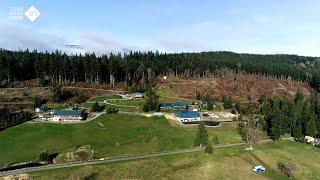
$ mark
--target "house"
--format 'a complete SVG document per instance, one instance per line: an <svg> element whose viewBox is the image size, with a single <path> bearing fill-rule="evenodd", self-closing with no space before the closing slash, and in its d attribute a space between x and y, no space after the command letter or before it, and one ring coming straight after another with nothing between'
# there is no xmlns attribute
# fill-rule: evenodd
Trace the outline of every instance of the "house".
<svg viewBox="0 0 320 180"><path fill-rule="evenodd" d="M49 111L48 110L48 108L46 106L43 106L35 108L35 112L37 113L41 113Z"/></svg>
<svg viewBox="0 0 320 180"><path fill-rule="evenodd" d="M141 93L135 92L136 93L132 93L131 96L135 99L141 99L145 96Z"/></svg>
<svg viewBox="0 0 320 180"><path fill-rule="evenodd" d="M68 109L64 109L62 110L58 110L53 113L53 121L63 121L67 120L72 121L80 121L84 119L85 115L85 110L83 109L76 110Z"/></svg>
<svg viewBox="0 0 320 180"><path fill-rule="evenodd" d="M185 110L181 111L180 111L176 113L176 117L178 121L183 122L197 122L201 120L200 115L200 113L195 111Z"/></svg>
<svg viewBox="0 0 320 180"><path fill-rule="evenodd" d="M190 104L189 102L174 102L172 103L163 103L159 104L160 108L160 110L182 110L187 108Z"/></svg>

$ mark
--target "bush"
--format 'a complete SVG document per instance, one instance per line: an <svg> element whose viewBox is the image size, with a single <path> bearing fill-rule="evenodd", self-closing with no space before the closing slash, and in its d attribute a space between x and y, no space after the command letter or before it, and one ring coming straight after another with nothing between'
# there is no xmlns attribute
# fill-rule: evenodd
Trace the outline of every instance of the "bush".
<svg viewBox="0 0 320 180"><path fill-rule="evenodd" d="M98 174L99 176L98 172L93 172L95 173L92 173L89 175L85 177L84 176L84 180L93 180L98 179Z"/></svg>
<svg viewBox="0 0 320 180"><path fill-rule="evenodd" d="M208 154L212 154L213 152L213 148L211 144L208 144L205 149L205 152Z"/></svg>
<svg viewBox="0 0 320 180"><path fill-rule="evenodd" d="M39 156L39 160L42 161L48 161L49 160L49 156L48 151L43 151L45 152L41 152Z"/></svg>
<svg viewBox="0 0 320 180"><path fill-rule="evenodd" d="M149 112L149 108L148 104L145 104L143 107L143 111L145 112Z"/></svg>
<svg viewBox="0 0 320 180"><path fill-rule="evenodd" d="M92 105L91 110L93 112L99 112L100 108L98 104L98 102L96 102Z"/></svg>
<svg viewBox="0 0 320 180"><path fill-rule="evenodd" d="M79 104L86 101L86 98L82 95L81 94L79 95L78 93L75 97L75 102Z"/></svg>
<svg viewBox="0 0 320 180"><path fill-rule="evenodd" d="M38 78L38 84L40 87L44 87L49 83L43 78L45 77L40 76L42 77Z"/></svg>
<svg viewBox="0 0 320 180"><path fill-rule="evenodd" d="M105 109L105 105L100 106L98 103L99 102L95 102L92 106L91 108L91 112L101 112Z"/></svg>
<svg viewBox="0 0 320 180"><path fill-rule="evenodd" d="M89 160L89 156L88 152L83 151L79 151L81 152L78 152L79 158L80 156L81 161L88 161Z"/></svg>
<svg viewBox="0 0 320 180"><path fill-rule="evenodd" d="M278 169L284 174L289 177L293 177L297 168L293 163L288 163L286 164L282 162L278 162Z"/></svg>
<svg viewBox="0 0 320 180"><path fill-rule="evenodd" d="M52 98L54 102L60 102L65 101L74 96L72 94L70 91L62 90L58 87L54 87L56 88L53 88L52 93Z"/></svg>
<svg viewBox="0 0 320 180"><path fill-rule="evenodd" d="M35 108L43 106L41 105L45 103L45 102L46 101L38 97L35 97L33 100L33 107Z"/></svg>
<svg viewBox="0 0 320 180"><path fill-rule="evenodd" d="M215 145L216 145L220 144L218 136L214 136L213 139L214 146Z"/></svg>
<svg viewBox="0 0 320 180"><path fill-rule="evenodd" d="M106 110L106 112L107 114L118 113L119 110L115 108L108 107Z"/></svg>
<svg viewBox="0 0 320 180"><path fill-rule="evenodd" d="M207 102L207 110L209 111L213 110L213 104L210 100L210 102Z"/></svg>

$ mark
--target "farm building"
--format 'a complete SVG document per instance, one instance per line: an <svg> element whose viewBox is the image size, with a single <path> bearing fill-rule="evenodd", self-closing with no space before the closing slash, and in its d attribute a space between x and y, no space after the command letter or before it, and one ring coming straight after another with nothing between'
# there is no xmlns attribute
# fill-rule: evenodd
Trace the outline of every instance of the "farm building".
<svg viewBox="0 0 320 180"><path fill-rule="evenodd" d="M161 110L171 110L173 109L178 110L182 110L187 108L190 104L189 102L174 102L172 103L163 103L159 104Z"/></svg>
<svg viewBox="0 0 320 180"><path fill-rule="evenodd" d="M135 92L136 93L132 93L131 96L135 99L141 99L145 96L141 93Z"/></svg>
<svg viewBox="0 0 320 180"><path fill-rule="evenodd" d="M181 122L196 122L201 120L200 117L200 113L195 111L185 110L181 111L180 111L176 113L177 120Z"/></svg>
<svg viewBox="0 0 320 180"><path fill-rule="evenodd" d="M64 109L62 110L58 110L53 113L53 121L62 121L67 120L76 121L80 121L84 119L85 114L83 109L77 110L68 109Z"/></svg>

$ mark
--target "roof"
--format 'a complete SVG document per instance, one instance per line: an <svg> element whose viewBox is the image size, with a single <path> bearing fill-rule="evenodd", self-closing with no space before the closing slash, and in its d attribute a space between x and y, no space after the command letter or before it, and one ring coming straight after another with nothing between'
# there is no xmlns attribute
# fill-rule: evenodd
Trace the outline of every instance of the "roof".
<svg viewBox="0 0 320 180"><path fill-rule="evenodd" d="M161 102L160 107L184 107L190 104L189 102L172 102L170 103L162 103Z"/></svg>
<svg viewBox="0 0 320 180"><path fill-rule="evenodd" d="M49 109L45 106L41 106L39 107L34 108L37 109L44 111L47 111Z"/></svg>
<svg viewBox="0 0 320 180"><path fill-rule="evenodd" d="M136 93L132 93L132 96L143 96L143 93L135 92Z"/></svg>
<svg viewBox="0 0 320 180"><path fill-rule="evenodd" d="M200 117L200 113L195 111L185 110L181 111L180 111L176 113L176 116L180 118L195 118Z"/></svg>
<svg viewBox="0 0 320 180"><path fill-rule="evenodd" d="M53 113L54 116L82 116L84 111L83 109L75 110L68 109L64 109L62 110L58 110Z"/></svg>

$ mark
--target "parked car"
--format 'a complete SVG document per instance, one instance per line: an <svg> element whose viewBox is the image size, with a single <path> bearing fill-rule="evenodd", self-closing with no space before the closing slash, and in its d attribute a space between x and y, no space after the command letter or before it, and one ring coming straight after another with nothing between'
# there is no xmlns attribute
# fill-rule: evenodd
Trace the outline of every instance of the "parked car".
<svg viewBox="0 0 320 180"><path fill-rule="evenodd" d="M254 172L259 173L264 173L265 172L265 168L263 166L259 165L258 166L254 166L253 169Z"/></svg>

